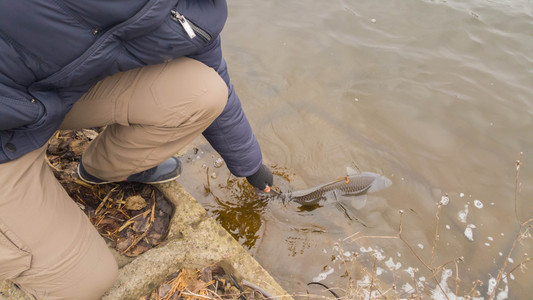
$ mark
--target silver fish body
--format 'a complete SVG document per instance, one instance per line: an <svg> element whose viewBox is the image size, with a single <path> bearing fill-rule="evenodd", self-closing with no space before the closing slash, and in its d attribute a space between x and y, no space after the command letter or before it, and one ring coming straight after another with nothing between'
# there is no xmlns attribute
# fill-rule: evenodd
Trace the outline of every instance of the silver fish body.
<svg viewBox="0 0 533 300"><path fill-rule="evenodd" d="M362 172L364 173L348 175L343 179L331 182L326 184L311 188L302 190L284 193L282 194L284 201L293 201L303 205L316 205L323 201L331 199L338 200L346 198L365 194L388 188L392 183L389 179L384 176L369 172Z"/></svg>

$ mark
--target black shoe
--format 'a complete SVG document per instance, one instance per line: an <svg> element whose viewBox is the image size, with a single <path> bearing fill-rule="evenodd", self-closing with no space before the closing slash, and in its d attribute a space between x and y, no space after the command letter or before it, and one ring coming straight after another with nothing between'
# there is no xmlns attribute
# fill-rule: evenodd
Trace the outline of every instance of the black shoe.
<svg viewBox="0 0 533 300"><path fill-rule="evenodd" d="M182 168L179 159L176 157L171 157L162 163L148 170L130 175L124 182L136 182L150 184L162 183L171 181L176 179L180 176ZM111 182L100 179L89 174L84 168L80 158L80 162L78 166L78 176L83 181L90 184L106 184Z"/></svg>

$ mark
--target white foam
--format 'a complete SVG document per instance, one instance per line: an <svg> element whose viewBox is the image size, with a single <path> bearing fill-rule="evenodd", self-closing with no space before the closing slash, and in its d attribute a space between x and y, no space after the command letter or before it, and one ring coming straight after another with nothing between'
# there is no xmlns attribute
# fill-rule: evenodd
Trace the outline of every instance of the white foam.
<svg viewBox="0 0 533 300"><path fill-rule="evenodd" d="M474 205L478 208L483 208L484 205L483 204L480 200L474 200Z"/></svg>
<svg viewBox="0 0 533 300"><path fill-rule="evenodd" d="M406 293L411 293L415 290L414 289L409 283L405 283L402 287L402 290Z"/></svg>
<svg viewBox="0 0 533 300"><path fill-rule="evenodd" d="M495 286L496 286L497 280L493 277L491 277L488 282L487 290L487 294L490 295L491 295L494 290Z"/></svg>
<svg viewBox="0 0 533 300"><path fill-rule="evenodd" d="M500 288L499 287L500 292L498 293L497 294L496 298L497 300L501 300L508 299L509 294L509 290L508 281L506 276L502 279L502 281L505 285L501 288L502 284L501 283L499 284ZM493 276L489 280L487 288L487 295L491 295L496 287L497 281Z"/></svg>
<svg viewBox="0 0 533 300"><path fill-rule="evenodd" d="M507 278L505 278L502 280L505 284L505 286L501 292L499 293L498 294L496 298L498 300L508 299L508 295L509 291L508 281Z"/></svg>
<svg viewBox="0 0 533 300"><path fill-rule="evenodd" d="M440 287L436 287L435 289L431 290L431 298L437 300L449 299L453 299L452 293L448 286L447 282L448 278L452 276L453 272L449 269L444 269L441 275Z"/></svg>
<svg viewBox="0 0 533 300"><path fill-rule="evenodd" d="M473 233L472 229L476 228L476 226L472 224L468 224L466 228L465 229L464 234L469 240L473 241Z"/></svg>
<svg viewBox="0 0 533 300"><path fill-rule="evenodd" d="M377 260L381 261L385 259L386 258L382 253L377 250L375 250L373 254L373 255Z"/></svg>
<svg viewBox="0 0 533 300"><path fill-rule="evenodd" d="M458 214L458 218L462 223L466 223L467 215L468 217L469 207L467 203L464 207L464 210L459 211Z"/></svg>
<svg viewBox="0 0 533 300"><path fill-rule="evenodd" d="M449 197L447 196L442 196L441 199L440 203L443 205L448 205L450 201Z"/></svg>
<svg viewBox="0 0 533 300"><path fill-rule="evenodd" d="M373 248L371 247L366 248L364 247L360 247L360 252L364 253L368 253L373 251Z"/></svg>
<svg viewBox="0 0 533 300"><path fill-rule="evenodd" d="M366 287L370 286L371 281L369 276L368 274L364 276L362 280L358 280L357 282L357 286L360 287Z"/></svg>
<svg viewBox="0 0 533 300"><path fill-rule="evenodd" d="M402 267L400 262L394 263L394 262L391 256L385 263L386 266L391 270L397 270Z"/></svg>
<svg viewBox="0 0 533 300"><path fill-rule="evenodd" d="M406 272L412 277L410 278L414 278L415 274L415 269L411 267L409 267L404 271Z"/></svg>
<svg viewBox="0 0 533 300"><path fill-rule="evenodd" d="M326 279L328 275L332 274L334 271L334 269L330 267L327 270L321 273L316 277L313 278L313 281L318 282L319 282Z"/></svg>

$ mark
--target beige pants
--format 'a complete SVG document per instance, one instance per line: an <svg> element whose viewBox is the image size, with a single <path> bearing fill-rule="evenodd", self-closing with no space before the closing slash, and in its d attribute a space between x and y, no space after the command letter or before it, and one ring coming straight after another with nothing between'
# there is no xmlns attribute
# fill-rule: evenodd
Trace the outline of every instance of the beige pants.
<svg viewBox="0 0 533 300"><path fill-rule="evenodd" d="M106 78L97 84L79 100L65 119L62 128L81 128L108 125L105 131L92 142L83 156L84 167L92 174L105 180L121 180L132 174L153 167L171 156L197 136L220 114L227 100L227 89L225 83L214 70L194 60L183 58L168 63L129 71ZM117 274L117 266L105 243L83 213L69 197L57 181L44 159L46 146L16 160L0 165L0 280L10 279L37 299L98 299L113 283Z"/></svg>

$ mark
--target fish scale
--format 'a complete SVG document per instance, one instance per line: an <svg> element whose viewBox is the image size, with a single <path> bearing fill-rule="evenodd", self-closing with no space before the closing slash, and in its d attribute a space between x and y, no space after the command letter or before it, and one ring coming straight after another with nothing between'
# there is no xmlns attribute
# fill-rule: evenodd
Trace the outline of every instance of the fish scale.
<svg viewBox="0 0 533 300"><path fill-rule="evenodd" d="M336 196L345 197L363 195L371 190L376 191L392 185L389 179L383 176L368 172L364 173L348 175L343 179L332 182L316 187L298 191L282 193L282 197L284 201L293 201L303 205L316 205L322 200L327 199L326 195L330 193ZM371 189L374 184L375 188Z"/></svg>

